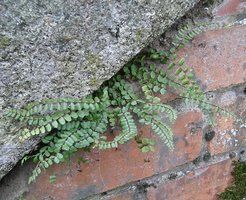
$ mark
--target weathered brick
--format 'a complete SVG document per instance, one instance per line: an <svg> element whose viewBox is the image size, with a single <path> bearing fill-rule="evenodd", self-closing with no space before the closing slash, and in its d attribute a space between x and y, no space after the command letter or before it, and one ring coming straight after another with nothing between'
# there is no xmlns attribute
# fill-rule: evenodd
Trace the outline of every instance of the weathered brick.
<svg viewBox="0 0 246 200"><path fill-rule="evenodd" d="M241 0L224 0L222 4L215 8L213 13L214 13L215 16L224 16L231 15L239 13L245 13L246 9L246 2Z"/></svg>
<svg viewBox="0 0 246 200"><path fill-rule="evenodd" d="M240 125L238 126L233 125L234 120L223 117L222 117L218 119L217 118L218 123L216 128L214 129L216 133L214 138L209 142L208 141L208 146L209 152L213 155L219 154L235 150L246 145L246 141L245 128L240 127Z"/></svg>
<svg viewBox="0 0 246 200"><path fill-rule="evenodd" d="M31 192L27 195L26 199L31 200L32 197L40 199L50 196L50 197L61 200L72 199L76 200L83 197L109 190L132 181L134 181L163 172L171 168L193 160L198 156L201 150L202 136L202 132L200 128L194 130L194 124L202 122L202 114L199 112L187 112L180 115L173 126L173 130L175 137L175 150L171 153L159 138L153 134L149 128L145 126L140 127L141 134L145 136L152 136L157 139L156 152L144 154L139 150L135 141L132 141L124 145L121 145L118 149L114 149L102 151L95 150L91 153L87 153L79 151L69 164L63 164L52 166L38 177L37 182L32 185ZM52 186L49 182L49 176L55 174L57 177L57 182ZM78 158L82 156L90 161L88 164L78 164Z"/></svg>
<svg viewBox="0 0 246 200"><path fill-rule="evenodd" d="M217 126L213 129L216 133L214 138L210 141L208 143L208 148L212 155L218 154L230 151L235 150L244 146L246 146L246 123L245 125L246 114L245 110L246 100L243 90L244 87L237 87L239 88L234 87L231 91L234 91L232 92L226 92L219 97L218 100L218 104L221 105L227 105L223 108L225 108L229 110L237 115L237 118L241 118L241 122L237 122L232 118L228 118L219 116L216 120L217 122ZM232 94L233 92L235 93L236 99L232 98L228 94ZM228 99L224 99L226 95Z"/></svg>
<svg viewBox="0 0 246 200"><path fill-rule="evenodd" d="M192 42L178 52L178 60L183 57L185 58L185 67L191 67L192 72L195 76L195 78L203 91L208 91L215 90L223 88L242 83L246 82L246 62L245 58L246 40L246 26L237 26L229 28L223 28L218 30L208 31L195 37ZM179 92L172 89L173 88L167 87L167 94L163 96L159 95L163 103L173 100L178 97ZM224 106L228 104L233 104L236 97L231 93L227 93L224 97L227 101L223 101L219 102L220 106Z"/></svg>
<svg viewBox="0 0 246 200"><path fill-rule="evenodd" d="M245 58L246 40L246 26L239 26L235 27L229 28L224 28L219 30L209 31L199 35L186 47L179 52L179 56L184 56L186 59L186 66L190 66L192 68L196 78L204 90L207 91L218 89L245 82L246 72L246 62Z"/></svg>
<svg viewBox="0 0 246 200"><path fill-rule="evenodd" d="M210 200L217 199L217 194L223 191L231 182L231 178L230 174L232 170L231 160L226 160L206 167L202 167L189 172L183 177L175 180L169 181L163 184L159 183L156 189L152 187L148 188L147 196L149 200L191 200L189 199L204 200L208 199Z"/></svg>

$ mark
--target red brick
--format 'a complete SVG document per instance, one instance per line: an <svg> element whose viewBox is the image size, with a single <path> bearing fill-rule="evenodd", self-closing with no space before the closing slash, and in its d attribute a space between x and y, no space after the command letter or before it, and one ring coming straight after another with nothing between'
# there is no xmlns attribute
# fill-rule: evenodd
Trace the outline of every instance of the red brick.
<svg viewBox="0 0 246 200"><path fill-rule="evenodd" d="M72 160L71 164L63 164L52 166L38 177L37 182L32 185L31 191L26 198L28 200L33 197L39 199L40 199L50 196L55 199L64 200L77 197L80 193L80 199L85 194L89 194L98 193L109 190L132 181L135 181L167 170L195 159L199 154L201 150L202 136L202 131L199 129L192 134L190 134L193 123L199 123L202 119L202 114L198 112L188 112L180 115L173 126L173 130L175 137L176 149L171 153L160 139L152 133L148 127L144 126L140 127L140 133L145 136L152 136L157 139L158 143L156 146L155 152L146 154L141 153L137 146L136 142L132 141L126 144L121 146L116 150L115 149L102 151L98 152L96 149L91 153L87 153L80 151ZM77 161L79 156L87 157L90 162L86 164L79 165ZM57 175L57 180L53 186L48 182L49 176L54 174Z"/></svg>
<svg viewBox="0 0 246 200"><path fill-rule="evenodd" d="M173 180L166 183L156 185L157 189L152 187L148 189L147 195L149 200L157 200L161 199L170 200L189 200L193 199L198 200L213 200L217 199L217 194L223 191L231 182L232 177L230 176L232 169L231 164L231 160L227 160L207 167L203 167L190 172L185 176L179 179Z"/></svg>
<svg viewBox="0 0 246 200"><path fill-rule="evenodd" d="M231 15L239 13L244 13L246 10L246 2L244 2L241 0L226 0L214 10L214 15L217 16L224 16Z"/></svg>
<svg viewBox="0 0 246 200"><path fill-rule="evenodd" d="M233 139L230 130L234 128L233 124L234 120L229 118L230 119L223 117L217 119L217 126L215 129L216 134L212 141L209 142L208 145L209 150L212 155L223 153L229 151L233 145Z"/></svg>
<svg viewBox="0 0 246 200"><path fill-rule="evenodd" d="M245 58L246 40L246 26L236 26L238 27L225 28L217 30L209 31L199 35L192 40L192 42L178 52L178 60L182 57L186 59L185 66L191 67L196 79L200 86L204 91L208 91L215 90L227 87L233 85L243 83L246 81L246 62ZM164 103L172 100L178 97L179 92L174 90L171 88L167 88L167 94L163 96L159 94L159 96ZM220 106L224 106L226 102L222 101ZM230 100L229 104L233 103L234 98Z"/></svg>
<svg viewBox="0 0 246 200"><path fill-rule="evenodd" d="M244 83L246 80L246 62L245 58L246 40L246 26L239 26L237 27L220 29L220 30L209 31L199 35L193 40L191 44L186 47L179 52L179 56L184 56L186 59L186 66L190 66L194 71L196 79L201 81L201 85L206 91L218 89L230 86L235 84Z"/></svg>
<svg viewBox="0 0 246 200"><path fill-rule="evenodd" d="M217 123L217 125L214 129L215 133L216 133L214 138L208 143L208 147L211 154L213 155L222 153L237 149L241 146L241 147L246 145L246 126L245 121L246 115L245 110L246 100L245 98L242 100L238 100L233 104L229 106L225 107L226 108L231 111L237 114L238 118L243 118L241 119L245 122L235 123L235 121L231 118L221 117L221 116L216 119Z"/></svg>

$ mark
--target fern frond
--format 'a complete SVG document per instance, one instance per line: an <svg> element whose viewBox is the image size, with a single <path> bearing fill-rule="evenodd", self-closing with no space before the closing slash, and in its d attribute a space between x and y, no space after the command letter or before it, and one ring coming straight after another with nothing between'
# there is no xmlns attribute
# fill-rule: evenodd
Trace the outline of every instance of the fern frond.
<svg viewBox="0 0 246 200"><path fill-rule="evenodd" d="M150 125L152 129L164 142L170 150L173 150L174 148L173 139L173 135L172 131L167 125L162 122L156 117L155 118L152 116L145 113L142 113L142 115L140 119L140 122L146 124L146 125Z"/></svg>
<svg viewBox="0 0 246 200"><path fill-rule="evenodd" d="M98 143L100 149L114 148L118 147L118 144L122 144L125 143L136 136L137 134L137 128L132 116L129 111L121 111L123 112L119 114L120 120L120 122L122 129L121 133L113 139L114 140L110 142L104 141L100 141L99 144Z"/></svg>
<svg viewBox="0 0 246 200"><path fill-rule="evenodd" d="M173 135L171 129L166 125L160 121L154 120L153 120L151 124L151 126L153 130L156 134L160 136L160 137L171 151L172 150L174 149L173 139Z"/></svg>
<svg viewBox="0 0 246 200"><path fill-rule="evenodd" d="M206 28L208 24L204 25L200 24L200 25L194 27L193 25L187 25L180 29L177 34L173 43L173 45L177 48L183 47L186 44L191 40L197 35L203 32Z"/></svg>
<svg viewBox="0 0 246 200"><path fill-rule="evenodd" d="M176 120L177 118L177 111L172 108L171 106L164 104L152 104L148 103L144 105L143 109L148 112L152 111L152 112L154 111L158 111L163 112L167 114L170 121L172 122Z"/></svg>

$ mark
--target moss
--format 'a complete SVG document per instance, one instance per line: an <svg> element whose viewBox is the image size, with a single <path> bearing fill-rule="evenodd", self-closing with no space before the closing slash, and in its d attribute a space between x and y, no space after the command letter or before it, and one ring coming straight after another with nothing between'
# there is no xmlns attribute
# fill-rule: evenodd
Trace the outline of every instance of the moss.
<svg viewBox="0 0 246 200"><path fill-rule="evenodd" d="M101 64L100 63L100 58L94 54L92 53L90 53L87 58L88 61L90 65L96 64L97 65Z"/></svg>
<svg viewBox="0 0 246 200"><path fill-rule="evenodd" d="M142 38L142 31L140 30L138 30L135 35L136 35L136 38L138 42L140 42Z"/></svg>
<svg viewBox="0 0 246 200"><path fill-rule="evenodd" d="M241 200L246 197L246 163L244 162L235 162L233 163L234 167L234 172L233 170L232 174L234 178L233 184L224 191L223 193L219 194L219 199L222 200Z"/></svg>
<svg viewBox="0 0 246 200"><path fill-rule="evenodd" d="M0 49L5 48L11 44L11 38L10 38L7 36L1 36L0 39Z"/></svg>
<svg viewBox="0 0 246 200"><path fill-rule="evenodd" d="M98 87L99 85L98 79L94 78L91 78L89 81L89 85L92 87Z"/></svg>
<svg viewBox="0 0 246 200"><path fill-rule="evenodd" d="M94 54L90 52L87 56L86 59L88 63L87 65L84 65L80 67L84 69L82 70L86 70L93 74L95 74L95 72L99 70L97 69L103 65L102 62L101 58L97 55ZM90 81L93 85L94 80Z"/></svg>

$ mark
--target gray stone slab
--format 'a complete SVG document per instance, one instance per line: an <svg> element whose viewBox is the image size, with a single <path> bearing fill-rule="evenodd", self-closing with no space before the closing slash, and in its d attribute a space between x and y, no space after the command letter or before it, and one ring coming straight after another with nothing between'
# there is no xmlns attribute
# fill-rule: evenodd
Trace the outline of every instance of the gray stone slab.
<svg viewBox="0 0 246 200"><path fill-rule="evenodd" d="M80 0L0 0L0 7L0 179L27 153L33 149L41 138L36 138L21 144L16 134L18 128L8 120L3 117L4 110L8 107L20 107L28 102L48 97L82 97L97 89L102 83L113 75L128 61L157 36L197 3L200 0Z"/></svg>

